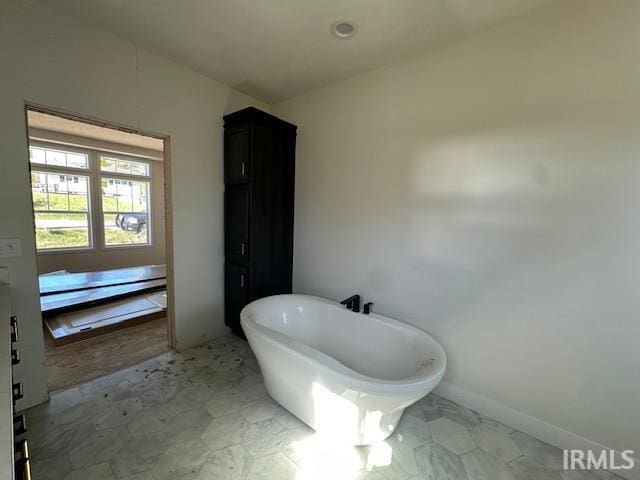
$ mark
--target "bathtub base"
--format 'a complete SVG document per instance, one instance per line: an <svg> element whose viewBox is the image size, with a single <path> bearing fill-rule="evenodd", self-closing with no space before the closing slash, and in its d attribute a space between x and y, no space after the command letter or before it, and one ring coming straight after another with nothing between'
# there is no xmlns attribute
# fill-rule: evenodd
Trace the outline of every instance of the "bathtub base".
<svg viewBox="0 0 640 480"><path fill-rule="evenodd" d="M405 409L425 395L406 397L373 395L348 389L332 383L330 379L315 377L305 370L303 365L291 366L284 362L279 365L274 362L275 352L270 352L267 364L261 360L260 346L254 349L261 368L266 390L273 399L303 422L320 434L350 445L369 445L375 442L384 440L394 432Z"/></svg>

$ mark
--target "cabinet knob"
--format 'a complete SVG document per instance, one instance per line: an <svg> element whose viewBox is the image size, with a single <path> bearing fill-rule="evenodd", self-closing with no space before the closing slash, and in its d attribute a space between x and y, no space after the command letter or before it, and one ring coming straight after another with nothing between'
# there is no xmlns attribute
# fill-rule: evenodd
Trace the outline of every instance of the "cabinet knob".
<svg viewBox="0 0 640 480"><path fill-rule="evenodd" d="M15 443L15 458L16 464L23 462L29 459L29 450L28 443L26 439L19 441Z"/></svg>
<svg viewBox="0 0 640 480"><path fill-rule="evenodd" d="M17 342L18 340L18 331L17 318L16 316L12 316L10 320L11 330L11 342Z"/></svg>
<svg viewBox="0 0 640 480"><path fill-rule="evenodd" d="M244 176L246 175L246 165L244 161L242 162L241 163L241 175Z"/></svg>
<svg viewBox="0 0 640 480"><path fill-rule="evenodd" d="M12 385L12 389L13 399L14 402L18 400L23 398L23 386L22 382L19 382Z"/></svg>
<svg viewBox="0 0 640 480"><path fill-rule="evenodd" d="M20 441L15 444L15 468L16 478L22 480L31 480L31 476L29 458L29 450L27 441L26 439Z"/></svg>
<svg viewBox="0 0 640 480"><path fill-rule="evenodd" d="M245 276L246 275L242 274L240 276L240 287L244 288L245 286Z"/></svg>
<svg viewBox="0 0 640 480"><path fill-rule="evenodd" d="M28 459L23 462L22 462L21 466L16 465L16 478L19 480L31 480L30 460Z"/></svg>
<svg viewBox="0 0 640 480"><path fill-rule="evenodd" d="M11 355L12 365L16 365L20 363L20 355L18 350L16 349L12 349L11 351Z"/></svg>
<svg viewBox="0 0 640 480"><path fill-rule="evenodd" d="M18 416L15 416L13 420L14 430L14 435L17 436L24 434L27 430L26 421L26 415L22 414Z"/></svg>
<svg viewBox="0 0 640 480"><path fill-rule="evenodd" d="M245 242L241 242L241 246L240 251L241 249L241 255L244 256L246 252L246 246Z"/></svg>

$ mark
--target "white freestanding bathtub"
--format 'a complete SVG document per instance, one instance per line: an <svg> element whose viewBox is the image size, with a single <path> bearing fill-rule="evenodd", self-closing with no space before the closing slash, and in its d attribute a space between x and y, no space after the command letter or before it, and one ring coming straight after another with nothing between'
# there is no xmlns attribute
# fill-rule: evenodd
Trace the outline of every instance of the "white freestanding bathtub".
<svg viewBox="0 0 640 480"><path fill-rule="evenodd" d="M444 376L447 356L440 344L423 331L393 319L375 314L354 313L337 303L317 297L302 295L278 295L257 300L246 306L241 313L241 324L262 371L267 391L280 404L319 433L330 434L355 445L369 444L388 437L396 428L404 409L432 391Z"/></svg>

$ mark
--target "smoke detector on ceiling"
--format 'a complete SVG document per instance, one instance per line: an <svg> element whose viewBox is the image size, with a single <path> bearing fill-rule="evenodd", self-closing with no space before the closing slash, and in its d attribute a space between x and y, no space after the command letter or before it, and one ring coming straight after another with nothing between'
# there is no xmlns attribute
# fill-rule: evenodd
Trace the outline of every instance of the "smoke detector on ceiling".
<svg viewBox="0 0 640 480"><path fill-rule="evenodd" d="M341 20L333 23L330 30L333 36L339 39L345 40L353 38L357 32L357 26L354 22Z"/></svg>

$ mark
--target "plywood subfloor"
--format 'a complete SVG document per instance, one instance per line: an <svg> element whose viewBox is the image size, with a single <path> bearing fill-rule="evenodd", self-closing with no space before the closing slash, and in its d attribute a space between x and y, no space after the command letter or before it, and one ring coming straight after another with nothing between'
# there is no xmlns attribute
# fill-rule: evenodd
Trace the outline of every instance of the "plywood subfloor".
<svg viewBox="0 0 640 480"><path fill-rule="evenodd" d="M125 368L168 351L167 340L167 318L158 319L72 344L55 347L49 333L45 331L45 359L47 370L49 391L57 391Z"/></svg>

